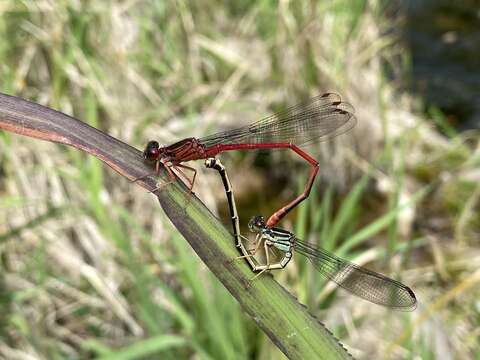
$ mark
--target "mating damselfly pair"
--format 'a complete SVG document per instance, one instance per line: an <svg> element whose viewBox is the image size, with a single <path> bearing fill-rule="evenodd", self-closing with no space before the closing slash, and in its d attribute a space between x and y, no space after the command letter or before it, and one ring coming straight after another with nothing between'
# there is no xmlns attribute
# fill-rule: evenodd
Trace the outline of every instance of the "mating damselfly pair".
<svg viewBox="0 0 480 360"><path fill-rule="evenodd" d="M395 280L342 259L319 247L313 246L297 238L294 234L275 226L283 217L301 202L307 198L319 169L319 163L312 157L299 147L330 139L351 129L356 123L353 107L347 103L343 102L337 94L327 93L246 126L201 138L188 138L162 148L157 141L150 141L144 151L145 159L156 162L155 174L158 174L163 164L169 175L171 181L161 185L158 189L176 180L174 172L185 180L191 191L194 185L197 170L182 163L187 161L205 159L205 166L218 170L224 185L231 215L235 245L254 272L263 273L264 271L284 268L293 257L294 251L304 255L321 274L349 292L373 303L400 310L413 310L416 306L416 297L410 288ZM275 212L266 221L260 216L252 218L249 223L249 229L256 234L253 249L246 249L240 230L240 224L232 188L225 167L215 156L223 151L263 149L283 149L293 150L312 166L308 180L303 193ZM269 251L273 248L279 250L283 255L279 261L270 262ZM266 260L264 264L260 264L254 256L260 247L264 247ZM193 171L192 179L188 178L184 170Z"/></svg>

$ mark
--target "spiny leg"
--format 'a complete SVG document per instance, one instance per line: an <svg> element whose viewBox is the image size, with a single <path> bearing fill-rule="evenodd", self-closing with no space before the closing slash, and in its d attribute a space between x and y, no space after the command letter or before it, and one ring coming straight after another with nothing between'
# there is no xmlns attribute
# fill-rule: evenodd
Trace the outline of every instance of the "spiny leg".
<svg viewBox="0 0 480 360"><path fill-rule="evenodd" d="M193 191L193 187L194 185L197 172L197 170L191 167L180 164L175 164L177 165L173 165L173 167L181 176L188 184L189 185L186 184L190 192L188 198L188 199L185 205L184 210L189 206L192 197L195 193ZM193 171L193 177L191 181L185 173L185 172L180 169L180 168L184 168Z"/></svg>
<svg viewBox="0 0 480 360"><path fill-rule="evenodd" d="M181 177L185 182L185 184L190 191L191 191L192 185L193 185L192 182L184 172L180 169L178 164L176 165L172 165L172 168L178 172L180 178Z"/></svg>
<svg viewBox="0 0 480 360"><path fill-rule="evenodd" d="M172 165L170 164L165 164L164 162L164 166L170 178L170 181L160 185L154 189L150 191L149 192L153 193L172 183L174 183L176 180L175 174L173 172L171 168ZM160 161L157 162L156 170L157 174L159 173L160 165Z"/></svg>
<svg viewBox="0 0 480 360"><path fill-rule="evenodd" d="M252 278L249 280L252 282L256 279L262 274L270 268L269 249L269 244L268 246L266 242L264 242L264 246L266 259L266 267L263 269L257 274Z"/></svg>
<svg viewBox="0 0 480 360"><path fill-rule="evenodd" d="M194 186L197 173L197 171L195 168L191 167L181 164L177 164L176 167L180 172L186 176L178 167L179 167L190 170L194 173L193 174L192 180L187 179L190 185L189 189L193 194L193 186Z"/></svg>
<svg viewBox="0 0 480 360"><path fill-rule="evenodd" d="M136 182L140 180L144 179L151 176L159 176L160 170L160 160L157 160L155 163L155 170L152 172L147 174L133 179L131 182Z"/></svg>
<svg viewBox="0 0 480 360"><path fill-rule="evenodd" d="M236 257L235 260L240 259L248 258L250 257L254 257L255 255L258 251L261 245L261 234L257 234L257 235L255 239L256 246L255 247L251 253L246 255ZM252 250L247 250L247 249L245 250L250 251Z"/></svg>

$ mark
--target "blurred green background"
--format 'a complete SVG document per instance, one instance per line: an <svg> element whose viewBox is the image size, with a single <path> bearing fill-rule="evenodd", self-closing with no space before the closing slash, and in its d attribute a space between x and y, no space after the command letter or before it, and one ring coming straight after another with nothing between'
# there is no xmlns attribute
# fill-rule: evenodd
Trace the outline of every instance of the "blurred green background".
<svg viewBox="0 0 480 360"><path fill-rule="evenodd" d="M247 123L300 100L327 91L335 91L356 108L357 127L347 135L308 149L322 162L312 195L282 225L303 238L345 258L405 282L416 292L420 305L412 314L390 311L356 298L328 284L298 256L274 277L300 299L358 359L480 359L480 152L478 87L478 4L423 1L424 6L375 1L212 1L12 1L0 1L0 91L23 97L74 116L140 149L152 137L165 144ZM180 359L280 359L284 357L209 272L164 215L154 197L89 156L70 148L2 132L0 138L0 357L11 359L145 358ZM261 154L250 152L221 155L232 179L243 225L253 214L268 214L302 190L309 168L302 161L282 150ZM229 225L220 179L197 162L196 194Z"/></svg>

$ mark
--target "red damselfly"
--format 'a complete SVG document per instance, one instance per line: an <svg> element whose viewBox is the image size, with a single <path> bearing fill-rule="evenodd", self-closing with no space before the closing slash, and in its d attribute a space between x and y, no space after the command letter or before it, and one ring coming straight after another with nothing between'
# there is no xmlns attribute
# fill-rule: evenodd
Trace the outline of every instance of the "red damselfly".
<svg viewBox="0 0 480 360"><path fill-rule="evenodd" d="M155 174L159 173L161 164L163 164L171 179L168 183L175 181L174 169L187 182L190 190L192 190L196 175L196 169L182 164L187 161L211 158L224 151L262 149L290 149L299 155L312 166L304 191L293 200L271 215L267 222L267 226L271 227L278 223L285 215L301 202L308 197L319 168L318 162L311 156L304 151L300 147L332 138L351 129L356 123L353 107L347 103L342 102L339 95L332 93L326 93L272 115L246 126L200 138L188 138L167 146L160 146L157 141L149 141L143 153L145 159L156 162ZM193 171L193 176L191 181L182 169ZM167 184L162 184L157 190Z"/></svg>

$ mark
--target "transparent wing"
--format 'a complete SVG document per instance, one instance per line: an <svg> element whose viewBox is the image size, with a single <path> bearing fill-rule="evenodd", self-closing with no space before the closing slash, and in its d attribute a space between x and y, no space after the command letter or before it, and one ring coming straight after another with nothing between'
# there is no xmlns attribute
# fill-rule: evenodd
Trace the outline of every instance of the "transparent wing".
<svg viewBox="0 0 480 360"><path fill-rule="evenodd" d="M358 296L373 303L388 307L406 311L415 310L417 301L415 295L411 289L403 284L378 273L359 266L337 257L323 249L314 247L302 241L297 239L295 243L295 250L307 257L318 271L341 287Z"/></svg>
<svg viewBox="0 0 480 360"><path fill-rule="evenodd" d="M267 117L249 125L236 129L218 133L203 138L199 141L208 148L215 145L281 143L290 143L300 146L316 141L323 141L337 136L351 129L356 123L353 106L342 101L339 95L332 93L326 93Z"/></svg>

